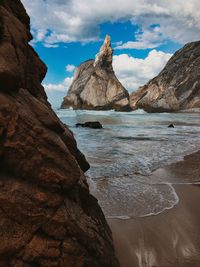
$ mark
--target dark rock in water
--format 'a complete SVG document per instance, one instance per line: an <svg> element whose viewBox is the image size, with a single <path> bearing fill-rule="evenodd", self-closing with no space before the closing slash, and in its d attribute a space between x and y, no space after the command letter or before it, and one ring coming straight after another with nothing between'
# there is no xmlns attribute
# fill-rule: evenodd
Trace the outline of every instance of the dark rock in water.
<svg viewBox="0 0 200 267"><path fill-rule="evenodd" d="M130 100L132 109L141 108L148 112L172 112L184 110L199 110L200 106L200 41L196 41L188 44L174 54L165 67L158 76L151 80L145 85L141 87L135 92L130 96Z"/></svg>
<svg viewBox="0 0 200 267"><path fill-rule="evenodd" d="M23 6L19 0L1 0L0 5L0 266L25 267L38 266L42 267L91 266L119 266L114 253L111 232L96 199L90 195L84 172L90 167L83 154L78 150L77 145L72 133L63 124L58 118L47 101L47 97L41 84L46 72L46 67L29 44L31 39L29 19Z"/></svg>
<svg viewBox="0 0 200 267"><path fill-rule="evenodd" d="M91 122L79 123L76 124L76 127L86 127L96 129L102 129L103 127L100 122L96 121L95 122Z"/></svg>
<svg viewBox="0 0 200 267"><path fill-rule="evenodd" d="M113 109L117 111L130 111L129 99L129 95L126 89L124 88L115 75L112 64L113 51L111 47L111 41L109 36L107 36L103 45L100 50L99 54L97 55L96 60L89 60L81 64L76 70L74 75L73 82L69 89L67 96L64 99L61 108L68 108L79 109L102 110L108 110Z"/></svg>
<svg viewBox="0 0 200 267"><path fill-rule="evenodd" d="M167 127L170 128L175 128L173 124L171 124Z"/></svg>

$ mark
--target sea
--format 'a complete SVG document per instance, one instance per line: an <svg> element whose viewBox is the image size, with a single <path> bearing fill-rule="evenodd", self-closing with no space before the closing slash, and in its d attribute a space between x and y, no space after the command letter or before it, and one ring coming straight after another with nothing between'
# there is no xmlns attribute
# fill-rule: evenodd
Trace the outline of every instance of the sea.
<svg viewBox="0 0 200 267"><path fill-rule="evenodd" d="M165 176L158 177L151 174L159 168L184 159L184 156L200 150L200 113L147 113L142 110L130 112L100 111L75 110L69 109L68 110L56 109L56 113L63 123L67 124L74 133L79 148L85 155L91 167L86 173L87 178L91 193L97 198L107 218L114 218L127 219L137 217L150 216L158 214L166 210L174 207L179 201L178 197L173 186L175 184L199 183L200 177L179 177L178 181ZM103 125L103 129L78 128L74 127L76 123L82 123L87 121L98 121ZM175 128L168 128L168 124L173 124Z"/></svg>

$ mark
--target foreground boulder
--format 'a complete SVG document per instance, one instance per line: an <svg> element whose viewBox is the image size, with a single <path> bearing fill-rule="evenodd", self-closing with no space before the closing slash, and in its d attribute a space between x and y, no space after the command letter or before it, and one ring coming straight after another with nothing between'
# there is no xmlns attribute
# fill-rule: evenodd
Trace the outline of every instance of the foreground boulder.
<svg viewBox="0 0 200 267"><path fill-rule="evenodd" d="M129 100L129 94L116 77L112 65L113 51L111 47L111 41L109 36L106 36L104 43L100 50L100 51L95 60L89 60L81 64L76 70L74 75L73 82L69 89L67 96L64 99L61 108L69 108L78 109L101 110L108 110L113 109L119 111L130 111Z"/></svg>
<svg viewBox="0 0 200 267"><path fill-rule="evenodd" d="M88 187L84 172L90 167L83 155L78 149L72 133L59 120L49 105L41 82L46 73L46 67L29 44L31 38L29 23L29 18L19 0L5 0L0 2L0 266L21 267L29 267L38 266L42 267L99 266L118 266L113 247L111 233L103 214L95 198L89 194Z"/></svg>
<svg viewBox="0 0 200 267"><path fill-rule="evenodd" d="M86 127L96 129L102 129L103 127L100 122L96 121L91 122L79 123L78 124L77 122L76 127Z"/></svg>
<svg viewBox="0 0 200 267"><path fill-rule="evenodd" d="M196 111L200 111L200 41L196 42L193 42L186 45L181 49L174 54L165 67L158 76L151 80L145 85L139 88L139 90L135 92L131 95L131 105L132 109L141 108L148 112L172 112L184 110Z"/></svg>

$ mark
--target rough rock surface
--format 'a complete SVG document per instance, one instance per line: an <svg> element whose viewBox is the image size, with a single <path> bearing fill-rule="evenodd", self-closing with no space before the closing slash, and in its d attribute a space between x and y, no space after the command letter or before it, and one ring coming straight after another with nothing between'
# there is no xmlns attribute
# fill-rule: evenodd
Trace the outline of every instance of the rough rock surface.
<svg viewBox="0 0 200 267"><path fill-rule="evenodd" d="M0 2L0 267L38 267L103 266L118 266L113 247L111 233L96 199L89 194L88 186L83 172L89 168L87 161L78 149L72 133L57 118L47 101L41 82L46 72L46 67L28 43L32 38L29 30L29 18L24 8L19 0L5 0Z"/></svg>
<svg viewBox="0 0 200 267"><path fill-rule="evenodd" d="M86 127L94 129L103 129L103 128L102 124L98 121L90 121L92 122L78 123L77 122L76 127Z"/></svg>
<svg viewBox="0 0 200 267"><path fill-rule="evenodd" d="M186 45L181 49L174 54L160 74L145 85L139 88L139 90L131 95L131 105L132 109L141 108L149 112L171 112L183 110L196 110L200 108L200 41L196 42L193 42Z"/></svg>
<svg viewBox="0 0 200 267"><path fill-rule="evenodd" d="M112 65L113 51L111 47L111 43L110 36L106 36L104 43L101 48L99 54L97 55L95 60L89 60L83 63L76 69L73 80L72 84L69 89L68 93L63 102L60 108L67 108L82 109L103 110L107 110L112 109L120 111L126 111L130 110L129 101L129 94L116 77Z"/></svg>

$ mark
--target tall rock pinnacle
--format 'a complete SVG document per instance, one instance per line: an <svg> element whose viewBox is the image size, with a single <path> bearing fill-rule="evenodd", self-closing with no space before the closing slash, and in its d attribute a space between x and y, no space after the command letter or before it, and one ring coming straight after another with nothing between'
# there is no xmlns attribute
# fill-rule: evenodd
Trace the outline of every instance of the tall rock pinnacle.
<svg viewBox="0 0 200 267"><path fill-rule="evenodd" d="M112 65L113 53L113 49L111 47L111 39L109 35L107 35L103 44L99 52L96 56L96 58L94 64L95 68L97 66L110 70L109 69L113 70Z"/></svg>
<svg viewBox="0 0 200 267"><path fill-rule="evenodd" d="M97 55L95 60L90 60L83 63L76 69L74 76L73 82L69 89L67 96L65 97L61 107L63 108L67 108L71 107L75 109L86 109L103 110L107 110L112 109L122 111L126 111L130 110L129 101L129 94L119 81L115 75L112 64L113 54L113 50L111 47L111 39L109 35L107 35L104 42Z"/></svg>

